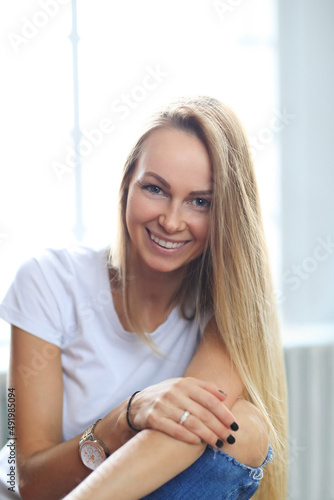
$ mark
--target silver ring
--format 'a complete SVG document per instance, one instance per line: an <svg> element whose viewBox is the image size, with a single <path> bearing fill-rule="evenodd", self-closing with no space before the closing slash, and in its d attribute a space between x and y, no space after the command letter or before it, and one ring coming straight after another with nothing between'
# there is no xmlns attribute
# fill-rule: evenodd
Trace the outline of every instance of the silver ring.
<svg viewBox="0 0 334 500"><path fill-rule="evenodd" d="M189 411L185 411L182 416L179 422L182 426L183 425L185 421L186 421L190 414Z"/></svg>

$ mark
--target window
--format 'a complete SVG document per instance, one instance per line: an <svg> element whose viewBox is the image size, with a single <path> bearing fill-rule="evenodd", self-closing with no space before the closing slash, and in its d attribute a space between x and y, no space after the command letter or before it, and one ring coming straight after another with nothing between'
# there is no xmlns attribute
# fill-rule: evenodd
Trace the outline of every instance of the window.
<svg viewBox="0 0 334 500"><path fill-rule="evenodd" d="M0 297L4 295L20 263L42 248L50 246L66 246L82 236L83 242L96 246L107 245L116 230L115 210L119 178L124 159L142 121L158 105L176 96L187 94L206 94L219 98L231 106L243 121L250 139L256 165L267 235L276 278L278 274L278 173L277 148L281 111L277 104L276 17L273 2L265 0L189 0L164 2L155 0L97 1L80 0L77 5L78 55L78 95L80 127L82 132L81 153L82 180L76 178L74 142L79 130L73 130L74 119L72 43L75 43L75 29L70 38L72 22L71 3L67 0L41 0L27 3L22 0L1 7L6 42L1 48L7 78L2 80L2 135L3 139L0 196L1 209L0 222ZM0 369L7 368L9 327L0 321ZM82 215L82 223L77 216L78 210Z"/></svg>

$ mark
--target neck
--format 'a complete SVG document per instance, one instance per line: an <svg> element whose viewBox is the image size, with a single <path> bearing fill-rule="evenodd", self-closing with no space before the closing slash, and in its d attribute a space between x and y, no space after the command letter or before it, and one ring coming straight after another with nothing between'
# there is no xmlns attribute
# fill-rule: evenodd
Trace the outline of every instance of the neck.
<svg viewBox="0 0 334 500"><path fill-rule="evenodd" d="M185 269L181 269L171 272L158 272L145 265L138 259L136 255L131 255L128 263L127 282L132 318L139 318L146 332L151 333L166 320L173 307L176 305L174 299L185 273ZM124 297L122 293L114 289L112 290L114 305L123 328L128 331L133 331L125 314L123 301Z"/></svg>
<svg viewBox="0 0 334 500"><path fill-rule="evenodd" d="M172 272L163 272L152 269L137 260L136 256L132 256L129 263L129 283L136 298L137 304L145 304L158 307L160 309L167 309L170 305L179 287L184 275L184 270L182 269L176 270Z"/></svg>

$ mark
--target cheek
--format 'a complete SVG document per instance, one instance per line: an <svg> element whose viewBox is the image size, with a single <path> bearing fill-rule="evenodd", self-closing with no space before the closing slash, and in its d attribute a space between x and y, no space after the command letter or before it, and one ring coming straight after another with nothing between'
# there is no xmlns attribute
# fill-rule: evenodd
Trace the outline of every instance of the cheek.
<svg viewBox="0 0 334 500"><path fill-rule="evenodd" d="M138 207L136 202L136 198L129 193L126 210L126 222L129 233L131 234L131 230L132 230L134 225L137 221L137 219L141 212L140 211Z"/></svg>
<svg viewBox="0 0 334 500"><path fill-rule="evenodd" d="M203 216L199 218L193 223L192 230L193 233L199 241L205 243L209 237L210 233L210 219L209 215L203 215Z"/></svg>
<svg viewBox="0 0 334 500"><path fill-rule="evenodd" d="M129 191L127 203L126 214L126 222L129 230L136 224L138 224L146 222L152 218L154 214L151 204L148 203L140 194L133 191Z"/></svg>

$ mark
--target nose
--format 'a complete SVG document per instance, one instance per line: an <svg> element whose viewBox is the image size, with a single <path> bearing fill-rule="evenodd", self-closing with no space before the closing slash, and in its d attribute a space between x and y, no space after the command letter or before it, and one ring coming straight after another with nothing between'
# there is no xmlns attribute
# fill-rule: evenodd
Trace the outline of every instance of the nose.
<svg viewBox="0 0 334 500"><path fill-rule="evenodd" d="M171 234L176 232L183 231L186 227L186 221L181 207L177 205L172 203L166 209L163 213L161 213L158 219L159 223L165 230L167 232Z"/></svg>

